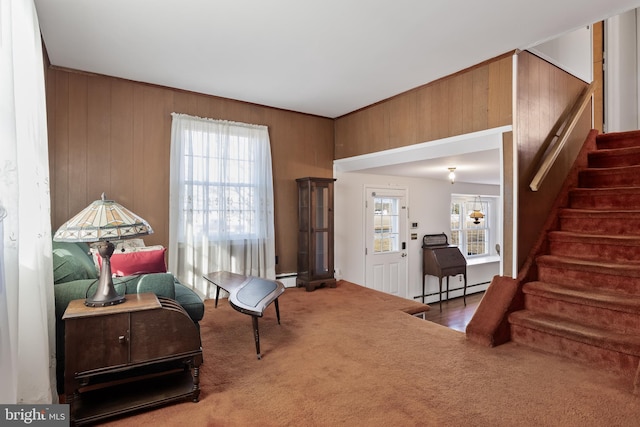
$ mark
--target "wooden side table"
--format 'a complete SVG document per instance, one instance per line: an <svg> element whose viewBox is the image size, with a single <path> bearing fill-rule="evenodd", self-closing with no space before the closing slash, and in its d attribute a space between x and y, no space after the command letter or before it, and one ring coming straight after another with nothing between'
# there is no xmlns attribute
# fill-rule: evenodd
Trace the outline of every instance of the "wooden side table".
<svg viewBox="0 0 640 427"><path fill-rule="evenodd" d="M197 403L199 396L199 367L202 362L202 351L199 332L196 326L181 306L171 299L159 297L152 293L127 295L124 303L106 307L86 307L83 299L70 302L63 317L65 324L65 391L66 403L70 404L71 422L77 425L94 422L105 418L181 400L192 400Z"/></svg>

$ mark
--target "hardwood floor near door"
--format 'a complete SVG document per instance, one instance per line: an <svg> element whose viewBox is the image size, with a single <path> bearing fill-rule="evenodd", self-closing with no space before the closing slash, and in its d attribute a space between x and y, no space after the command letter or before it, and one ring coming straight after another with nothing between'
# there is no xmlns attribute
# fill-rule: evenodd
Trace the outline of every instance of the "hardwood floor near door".
<svg viewBox="0 0 640 427"><path fill-rule="evenodd" d="M424 316L425 320L433 322L450 328L458 331L465 332L466 327L473 315L484 293L484 292L470 294L466 296L467 303L466 307L462 297L457 298L442 302L442 312L438 308L438 303L434 303L430 304L431 310L427 311Z"/></svg>

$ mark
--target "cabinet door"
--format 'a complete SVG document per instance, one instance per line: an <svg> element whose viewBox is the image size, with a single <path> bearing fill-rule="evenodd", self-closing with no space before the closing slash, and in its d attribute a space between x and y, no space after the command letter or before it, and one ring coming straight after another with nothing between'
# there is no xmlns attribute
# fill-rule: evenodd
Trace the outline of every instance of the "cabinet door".
<svg viewBox="0 0 640 427"><path fill-rule="evenodd" d="M313 277L318 278L332 277L333 273L333 220L332 197L332 183L324 182L316 182L312 184L312 204L313 208L311 212L312 233L311 238L312 251L313 255Z"/></svg>
<svg viewBox="0 0 640 427"><path fill-rule="evenodd" d="M66 357L65 368L73 374L100 368L124 365L128 364L129 352L129 313L124 313L110 315L87 317L76 319L67 320L65 324L65 349Z"/></svg>
<svg viewBox="0 0 640 427"><path fill-rule="evenodd" d="M200 350L200 336L196 326L191 319L181 307L172 307L169 302L163 303L163 308L151 310L140 311L131 313L131 363L138 363L184 353Z"/></svg>
<svg viewBox="0 0 640 427"><path fill-rule="evenodd" d="M298 241L297 270L298 278L305 280L309 280L310 276L310 267L309 263L310 253L310 230L311 226L310 221L310 184L308 181L298 182Z"/></svg>

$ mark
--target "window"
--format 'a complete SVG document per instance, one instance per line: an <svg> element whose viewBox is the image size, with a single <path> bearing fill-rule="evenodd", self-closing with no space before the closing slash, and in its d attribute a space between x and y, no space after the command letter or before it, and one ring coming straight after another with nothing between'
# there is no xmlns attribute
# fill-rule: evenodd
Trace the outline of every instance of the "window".
<svg viewBox="0 0 640 427"><path fill-rule="evenodd" d="M399 199L392 197L374 197L374 253L390 252L399 250Z"/></svg>
<svg viewBox="0 0 640 427"><path fill-rule="evenodd" d="M477 196L468 196L456 195L452 196L451 207L451 240L450 244L458 246L463 254L470 257L490 254L490 241L491 231L489 226L490 222L490 202ZM484 218L480 219L478 224L474 224L474 219L469 216L475 210L479 210L484 214Z"/></svg>
<svg viewBox="0 0 640 427"><path fill-rule="evenodd" d="M182 210L193 218L189 232L196 235L208 234L211 239L228 239L233 240L259 238L261 232L258 221L260 201L259 192L260 183L256 172L259 168L257 154L251 150L251 142L248 136L242 132L237 133L231 132L223 137L215 133L208 134L201 131L184 130L182 138L189 141L185 148L182 160L184 173L183 192L186 196L182 201ZM184 241L184 233L180 233L180 241Z"/></svg>
<svg viewBox="0 0 640 427"><path fill-rule="evenodd" d="M169 269L180 279L201 289L208 288L201 277L208 272L225 270L235 273L270 278L275 278L275 254L273 184L270 145L268 129L264 126L208 119L173 113L172 120L170 191Z"/></svg>

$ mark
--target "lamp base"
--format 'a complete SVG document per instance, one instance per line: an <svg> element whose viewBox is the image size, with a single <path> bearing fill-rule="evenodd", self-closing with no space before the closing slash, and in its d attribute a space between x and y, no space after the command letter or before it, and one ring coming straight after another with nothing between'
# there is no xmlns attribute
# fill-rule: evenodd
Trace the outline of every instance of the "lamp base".
<svg viewBox="0 0 640 427"><path fill-rule="evenodd" d="M97 292L91 297L87 297L85 301L85 305L91 307L102 307L116 305L125 302L125 296L117 293L115 289L111 275L110 257L113 253L115 248L113 244L107 241L103 244L98 245L98 250L102 258L102 263Z"/></svg>
<svg viewBox="0 0 640 427"><path fill-rule="evenodd" d="M115 297L107 300L96 300L88 298L86 299L84 304L89 307L103 307L115 305L125 302L125 296L116 295Z"/></svg>

